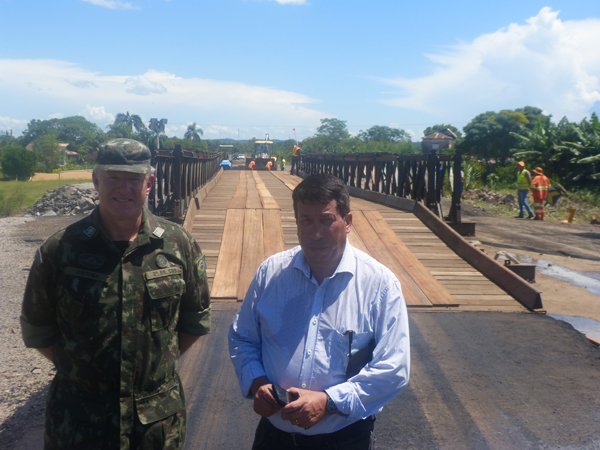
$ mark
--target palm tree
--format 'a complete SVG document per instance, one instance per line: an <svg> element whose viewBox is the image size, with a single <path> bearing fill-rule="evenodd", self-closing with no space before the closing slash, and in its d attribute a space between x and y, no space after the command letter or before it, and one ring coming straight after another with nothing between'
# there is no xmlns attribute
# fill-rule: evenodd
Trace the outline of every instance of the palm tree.
<svg viewBox="0 0 600 450"><path fill-rule="evenodd" d="M118 113L115 119L114 125L125 124L132 132L134 128L138 133L146 129L146 127L139 115L130 115L128 110L126 114Z"/></svg>
<svg viewBox="0 0 600 450"><path fill-rule="evenodd" d="M203 134L203 130L194 122L193 124L189 124L186 132L184 135L184 139L188 139L192 141L198 142L201 141L201 137Z"/></svg>

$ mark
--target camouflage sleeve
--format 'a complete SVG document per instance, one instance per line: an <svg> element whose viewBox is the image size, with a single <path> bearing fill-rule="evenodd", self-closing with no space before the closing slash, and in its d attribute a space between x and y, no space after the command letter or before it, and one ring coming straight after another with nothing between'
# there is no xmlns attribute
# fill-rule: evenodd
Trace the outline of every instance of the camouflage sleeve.
<svg viewBox="0 0 600 450"><path fill-rule="evenodd" d="M201 336L209 333L211 326L211 309L205 258L201 251L200 247L193 237L186 232L185 233L189 243L189 251L187 252L186 271L186 291L182 296L178 326L179 331L192 335Z"/></svg>
<svg viewBox="0 0 600 450"><path fill-rule="evenodd" d="M23 341L28 348L45 348L54 344L58 327L56 319L56 307L50 280L56 281L49 261L44 260L43 247L37 250L33 264L31 268L26 287L22 307L22 313L20 318Z"/></svg>

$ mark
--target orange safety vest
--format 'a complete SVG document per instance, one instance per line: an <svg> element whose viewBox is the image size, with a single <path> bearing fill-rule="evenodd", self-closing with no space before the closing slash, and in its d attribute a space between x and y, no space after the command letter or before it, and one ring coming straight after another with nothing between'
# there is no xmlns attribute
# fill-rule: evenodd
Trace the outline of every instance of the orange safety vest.
<svg viewBox="0 0 600 450"><path fill-rule="evenodd" d="M298 155L298 151L302 148L297 145L296 145L293 147L292 156L297 157Z"/></svg>
<svg viewBox="0 0 600 450"><path fill-rule="evenodd" d="M531 185L532 193L537 196L541 199L545 199L547 197L549 188L551 185L549 179L544 175L537 175L532 181Z"/></svg>

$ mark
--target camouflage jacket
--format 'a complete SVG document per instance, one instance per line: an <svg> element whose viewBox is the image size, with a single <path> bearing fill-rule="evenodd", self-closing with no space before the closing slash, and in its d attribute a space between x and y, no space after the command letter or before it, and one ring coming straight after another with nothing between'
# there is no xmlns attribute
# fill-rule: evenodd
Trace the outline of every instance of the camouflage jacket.
<svg viewBox="0 0 600 450"><path fill-rule="evenodd" d="M144 424L164 419L185 407L183 393L177 372L179 354L178 331L193 335L204 335L210 331L210 304L204 256L195 240L179 226L153 215L144 207L142 225L138 236L125 249L110 241L101 230L98 208L88 217L58 232L47 240L36 253L25 291L21 320L23 338L27 347L42 348L54 345L53 360L58 372L50 395L61 396L59 404L78 413L99 417L116 411L122 441L135 416ZM82 407L90 411L76 411Z"/></svg>

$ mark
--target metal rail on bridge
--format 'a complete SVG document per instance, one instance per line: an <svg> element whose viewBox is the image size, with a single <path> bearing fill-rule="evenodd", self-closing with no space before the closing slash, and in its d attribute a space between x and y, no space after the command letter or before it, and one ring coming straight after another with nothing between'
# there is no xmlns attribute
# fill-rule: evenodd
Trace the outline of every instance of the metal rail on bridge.
<svg viewBox="0 0 600 450"><path fill-rule="evenodd" d="M306 174L321 173L330 173L342 179L348 186L422 202L435 214L441 217L442 213L440 202L445 178L453 172L453 182L452 205L446 220L453 222L461 222L461 214L462 158L459 152L454 155L440 155L435 152L428 154L406 155L394 155L377 153L359 154L320 154L306 153L301 156L301 166Z"/></svg>
<svg viewBox="0 0 600 450"><path fill-rule="evenodd" d="M176 222L181 223L185 215L185 211L200 189L220 170L220 152L201 152L181 149L181 145L176 145L174 151L158 150L151 163L156 169L155 183L149 196L149 208L154 214L167 217Z"/></svg>

